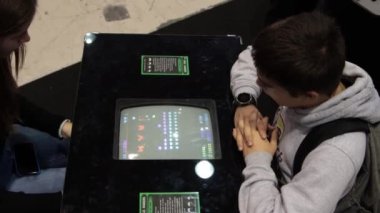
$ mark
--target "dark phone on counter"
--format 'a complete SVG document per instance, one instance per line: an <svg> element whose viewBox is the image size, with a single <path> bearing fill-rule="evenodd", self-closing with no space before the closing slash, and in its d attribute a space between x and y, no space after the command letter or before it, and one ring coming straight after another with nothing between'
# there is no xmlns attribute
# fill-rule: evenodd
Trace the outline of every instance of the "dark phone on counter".
<svg viewBox="0 0 380 213"><path fill-rule="evenodd" d="M18 143L13 146L13 148L15 159L15 168L16 172L19 176L32 175L36 175L40 173L40 170L34 146L32 143Z"/></svg>

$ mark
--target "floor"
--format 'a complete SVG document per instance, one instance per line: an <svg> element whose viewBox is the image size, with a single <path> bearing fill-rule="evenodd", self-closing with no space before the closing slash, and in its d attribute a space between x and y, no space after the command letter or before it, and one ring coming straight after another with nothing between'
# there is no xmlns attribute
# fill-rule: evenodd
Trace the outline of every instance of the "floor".
<svg viewBox="0 0 380 213"><path fill-rule="evenodd" d="M31 29L32 39L28 49L27 60L19 81L21 92L37 104L52 112L68 117L72 117L74 113L76 90L76 85L80 71L80 60L82 48L82 34L89 31L124 33L192 34L215 35L235 34L242 37L243 44L247 45L257 32L270 22L303 11L311 10L318 7L336 18L346 38L348 60L358 64L367 70L374 79L376 87L380 88L378 59L380 33L375 31L375 26L380 26L380 18L352 1L348 0L322 1L282 0L169 0L162 1L150 0L134 0L130 1L116 0L70 0L66 1L52 0L40 0L39 7L39 12Z"/></svg>
<svg viewBox="0 0 380 213"><path fill-rule="evenodd" d="M225 3L231 0L167 0L163 1L153 0L136 0L132 1L120 0L67 0L63 1L59 0L39 0L36 16L29 30L32 40L28 45L28 56L25 62L23 71L20 75L18 81L19 85L23 85L81 60L83 45L83 38L86 32L118 33L149 33L170 24Z"/></svg>

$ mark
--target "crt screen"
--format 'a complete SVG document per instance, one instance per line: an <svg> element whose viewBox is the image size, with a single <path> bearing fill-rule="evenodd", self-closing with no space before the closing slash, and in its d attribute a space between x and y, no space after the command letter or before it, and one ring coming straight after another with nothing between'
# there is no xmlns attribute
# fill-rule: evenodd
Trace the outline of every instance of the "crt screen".
<svg viewBox="0 0 380 213"><path fill-rule="evenodd" d="M145 106L126 108L121 111L118 150L118 158L123 160L142 159L215 159L215 148L212 124L209 111L203 108L177 105L152 105L150 106Z"/></svg>

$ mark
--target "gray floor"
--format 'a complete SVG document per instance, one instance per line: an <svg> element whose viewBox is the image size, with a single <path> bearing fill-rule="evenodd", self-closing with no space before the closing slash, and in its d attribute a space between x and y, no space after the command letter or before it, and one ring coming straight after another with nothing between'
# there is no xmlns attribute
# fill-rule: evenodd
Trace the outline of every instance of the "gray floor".
<svg viewBox="0 0 380 213"><path fill-rule="evenodd" d="M78 1L44 0L38 0L38 7L33 21L28 30L31 40L27 45L28 49L26 58L24 62L23 71L19 73L18 80L18 85L23 85L62 68L78 62L81 60L84 44L83 39L86 33L90 32L109 33L150 33L170 23L174 23L178 21L223 4L232 0L167 0L163 1L149 0L136 0L132 1L118 0L82 0Z"/></svg>

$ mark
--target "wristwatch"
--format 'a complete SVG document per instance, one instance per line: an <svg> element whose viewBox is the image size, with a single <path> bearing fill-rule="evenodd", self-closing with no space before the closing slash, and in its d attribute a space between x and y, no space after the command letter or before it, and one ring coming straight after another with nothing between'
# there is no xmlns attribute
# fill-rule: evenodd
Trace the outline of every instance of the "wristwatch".
<svg viewBox="0 0 380 213"><path fill-rule="evenodd" d="M234 101L234 105L239 106L244 106L249 105L251 104L256 105L256 102L254 98L251 94L245 93L240 93L239 95L235 97Z"/></svg>

